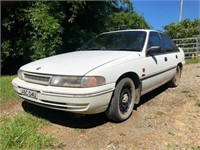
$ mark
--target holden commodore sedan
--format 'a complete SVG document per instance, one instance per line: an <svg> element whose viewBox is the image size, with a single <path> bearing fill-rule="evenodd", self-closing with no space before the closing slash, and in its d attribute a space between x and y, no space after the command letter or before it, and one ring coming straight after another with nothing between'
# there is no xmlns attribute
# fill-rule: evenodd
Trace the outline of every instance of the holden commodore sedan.
<svg viewBox="0 0 200 150"><path fill-rule="evenodd" d="M160 32L152 30L121 30L119 31L107 32L99 35L90 40L77 51L45 58L28 64L21 67L18 71L18 77L13 80L12 82L15 92L23 99L31 103L45 107L82 114L92 114L104 112L109 119L119 122L126 120L132 113L133 108L135 104L139 103L141 96L166 83L172 86L178 86L180 79L183 66L185 62L184 57L184 52L171 41L168 36Z"/></svg>

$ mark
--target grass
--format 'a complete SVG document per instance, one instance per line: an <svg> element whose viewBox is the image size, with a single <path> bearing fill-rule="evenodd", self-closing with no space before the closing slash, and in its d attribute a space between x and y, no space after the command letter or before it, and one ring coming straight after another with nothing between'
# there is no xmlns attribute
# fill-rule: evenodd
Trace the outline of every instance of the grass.
<svg viewBox="0 0 200 150"><path fill-rule="evenodd" d="M19 98L15 93L11 82L12 82L12 78L13 79L17 76L3 76L1 77L0 78L0 89L1 93L0 102L1 103L9 101L15 100Z"/></svg>
<svg viewBox="0 0 200 150"><path fill-rule="evenodd" d="M176 150L180 149L179 145L173 144L168 144L167 147L168 150ZM191 146L193 147L189 146L187 146L183 149L188 150L200 150L200 146L195 147Z"/></svg>
<svg viewBox="0 0 200 150"><path fill-rule="evenodd" d="M200 63L200 59L185 59L187 65L188 64Z"/></svg>
<svg viewBox="0 0 200 150"><path fill-rule="evenodd" d="M200 150L200 146L196 146L198 147L192 147L191 150Z"/></svg>
<svg viewBox="0 0 200 150"><path fill-rule="evenodd" d="M49 123L45 120L39 118L27 113L20 113L22 114L17 114L11 117L10 116L6 116L0 115L0 149L4 150L17 149L58 149L63 147L62 143L58 142L56 139L49 135L44 134L39 132L40 127L44 126ZM15 94L11 81L17 76L2 76L4 77L0 77L0 84L1 96L0 103L4 104L3 103L15 100L19 98L16 93Z"/></svg>
<svg viewBox="0 0 200 150"><path fill-rule="evenodd" d="M199 100L196 104L199 108L200 106L200 102Z"/></svg>
<svg viewBox="0 0 200 150"><path fill-rule="evenodd" d="M197 96L193 91L187 89L180 91L183 93L188 97L193 98L197 98Z"/></svg>
<svg viewBox="0 0 200 150"><path fill-rule="evenodd" d="M6 150L9 149L57 149L62 147L63 146L61 143L57 142L57 140L50 136L39 132L38 131L39 128L47 124L48 122L42 119L38 118L35 117L29 114L19 114L11 118L4 116L0 116L0 134L1 136L0 149Z"/></svg>

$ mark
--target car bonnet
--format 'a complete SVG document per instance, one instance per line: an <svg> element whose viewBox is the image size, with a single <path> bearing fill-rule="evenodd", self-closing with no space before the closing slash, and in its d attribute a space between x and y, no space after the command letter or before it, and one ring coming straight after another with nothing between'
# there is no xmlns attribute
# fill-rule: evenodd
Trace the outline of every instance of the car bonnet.
<svg viewBox="0 0 200 150"><path fill-rule="evenodd" d="M35 61L21 67L20 69L29 72L45 74L60 75L73 75L82 76L84 75L91 70L92 70L115 60L125 57L129 55L134 52L124 51L77 51L75 52L67 53L50 57Z"/></svg>

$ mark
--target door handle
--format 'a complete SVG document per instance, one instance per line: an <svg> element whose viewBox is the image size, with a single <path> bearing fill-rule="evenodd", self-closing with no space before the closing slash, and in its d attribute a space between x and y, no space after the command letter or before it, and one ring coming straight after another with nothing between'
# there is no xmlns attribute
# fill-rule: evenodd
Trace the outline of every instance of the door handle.
<svg viewBox="0 0 200 150"><path fill-rule="evenodd" d="M165 62L168 61L167 57L164 57Z"/></svg>

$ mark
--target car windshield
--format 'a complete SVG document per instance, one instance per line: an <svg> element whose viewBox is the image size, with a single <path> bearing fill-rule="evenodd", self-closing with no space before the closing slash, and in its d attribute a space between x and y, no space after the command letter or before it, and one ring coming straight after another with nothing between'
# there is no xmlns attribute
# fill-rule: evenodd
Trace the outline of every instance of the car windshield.
<svg viewBox="0 0 200 150"><path fill-rule="evenodd" d="M101 34L98 36L92 39L85 44L79 49L81 50L115 50L134 51L142 51L144 44L146 36L146 32L142 31L124 31L122 32L117 32Z"/></svg>

